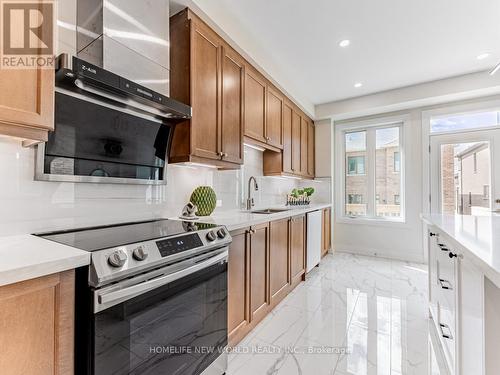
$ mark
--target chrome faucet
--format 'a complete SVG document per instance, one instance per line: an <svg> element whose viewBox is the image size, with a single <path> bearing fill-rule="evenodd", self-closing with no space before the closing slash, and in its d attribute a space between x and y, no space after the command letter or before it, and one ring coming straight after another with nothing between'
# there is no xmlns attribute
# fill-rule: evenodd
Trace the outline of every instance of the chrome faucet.
<svg viewBox="0 0 500 375"><path fill-rule="evenodd" d="M258 185L256 180L254 176L251 176L248 181L248 196L246 202L246 208L247 210L251 210L254 205L254 200L251 196L251 182L253 179L254 183L254 187L255 191L258 191Z"/></svg>

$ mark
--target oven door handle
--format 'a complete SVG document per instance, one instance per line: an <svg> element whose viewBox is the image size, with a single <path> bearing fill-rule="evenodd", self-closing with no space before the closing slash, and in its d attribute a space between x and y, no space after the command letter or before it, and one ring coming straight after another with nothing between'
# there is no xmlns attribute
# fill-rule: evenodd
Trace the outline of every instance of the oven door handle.
<svg viewBox="0 0 500 375"><path fill-rule="evenodd" d="M227 261L228 255L228 250L227 250L215 256L180 271L165 275L149 280L140 283L135 285L107 293L99 294L97 296L97 302L95 305L95 312L101 311L119 303L130 299L136 296L152 290L202 270L218 263Z"/></svg>

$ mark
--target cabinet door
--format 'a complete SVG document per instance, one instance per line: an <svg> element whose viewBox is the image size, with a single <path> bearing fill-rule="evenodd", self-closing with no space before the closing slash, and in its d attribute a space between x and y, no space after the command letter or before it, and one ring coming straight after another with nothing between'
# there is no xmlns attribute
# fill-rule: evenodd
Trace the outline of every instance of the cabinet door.
<svg viewBox="0 0 500 375"><path fill-rule="evenodd" d="M243 109L244 81L244 63L241 57L234 51L228 47L224 47L222 57L222 103L221 126L221 137L220 141L223 160L239 164L243 164L243 117L244 113Z"/></svg>
<svg viewBox="0 0 500 375"><path fill-rule="evenodd" d="M300 281L300 279L305 272L305 216L304 215L300 216L297 216L290 219L290 265L291 281L293 285L298 281Z"/></svg>
<svg viewBox="0 0 500 375"><path fill-rule="evenodd" d="M308 149L307 158L307 175L311 177L314 177L315 173L315 169L314 148L314 144L315 136L314 132L315 130L314 125L312 122L308 121L308 136L307 145L308 143L307 151Z"/></svg>
<svg viewBox="0 0 500 375"><path fill-rule="evenodd" d="M218 142L220 125L219 109L220 103L220 72L221 40L214 33L201 23L193 22L192 36L191 77L192 90L191 97L191 102L193 114L191 122L192 154L201 157L213 159L220 159Z"/></svg>
<svg viewBox="0 0 500 375"><path fill-rule="evenodd" d="M0 287L0 366L2 375L48 375L73 374L74 316L74 271L69 271Z"/></svg>
<svg viewBox="0 0 500 375"><path fill-rule="evenodd" d="M273 305L281 300L286 294L289 282L288 261L289 256L288 251L288 224L289 218L281 220L270 222L270 290L271 302Z"/></svg>
<svg viewBox="0 0 500 375"><path fill-rule="evenodd" d="M326 255L330 249L331 245L331 210L328 208L323 210L323 215L322 236L322 256Z"/></svg>
<svg viewBox="0 0 500 375"><path fill-rule="evenodd" d="M27 139L47 141L47 131L54 129L54 71L51 69L0 69L0 82L2 82L2 88L0 91L0 134L9 135Z"/></svg>
<svg viewBox="0 0 500 375"><path fill-rule="evenodd" d="M247 282L248 278L248 264L247 259L249 255L247 238L248 240L247 230L241 230L231 233L232 241L229 251L228 266L228 336L231 344L235 344L243 335L242 330L246 327L249 322L248 305L248 286Z"/></svg>
<svg viewBox="0 0 500 375"><path fill-rule="evenodd" d="M252 69L247 69L245 75L245 123L245 135L261 142L266 142L265 133L265 120L266 92L266 83L263 77Z"/></svg>
<svg viewBox="0 0 500 375"><path fill-rule="evenodd" d="M293 153L292 148L292 117L293 111L292 107L285 102L284 104L283 117L283 148L282 155L283 159L282 164L283 172L288 173L293 173L292 166L292 157Z"/></svg>
<svg viewBox="0 0 500 375"><path fill-rule="evenodd" d="M301 117L300 127L301 129L300 142L301 146L300 159L300 174L304 176L308 175L307 174L308 162L308 125L307 120L303 117Z"/></svg>
<svg viewBox="0 0 500 375"><path fill-rule="evenodd" d="M292 114L292 169L293 173L298 174L300 173L301 157L301 117L297 112L293 111Z"/></svg>
<svg viewBox="0 0 500 375"><path fill-rule="evenodd" d="M266 125L266 140L268 144L279 148L283 148L283 98L276 89L275 91L272 87L268 86L267 95Z"/></svg>
<svg viewBox="0 0 500 375"><path fill-rule="evenodd" d="M268 309L269 299L268 287L269 283L269 227L267 223L259 226L252 227L250 237L250 317L251 321L262 319L266 314Z"/></svg>

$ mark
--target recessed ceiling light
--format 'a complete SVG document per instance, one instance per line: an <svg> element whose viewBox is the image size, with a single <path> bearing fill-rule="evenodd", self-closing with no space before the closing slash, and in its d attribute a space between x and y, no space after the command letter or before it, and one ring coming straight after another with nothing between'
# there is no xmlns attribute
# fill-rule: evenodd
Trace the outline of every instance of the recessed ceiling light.
<svg viewBox="0 0 500 375"><path fill-rule="evenodd" d="M340 40L339 45L340 47L344 48L350 45L350 40L346 39L341 41Z"/></svg>
<svg viewBox="0 0 500 375"><path fill-rule="evenodd" d="M477 56L478 61L479 60L482 60L488 58L490 55L490 53L483 53Z"/></svg>
<svg viewBox="0 0 500 375"><path fill-rule="evenodd" d="M359 88L363 86L363 84L359 82L357 83L355 83L354 86L355 88Z"/></svg>

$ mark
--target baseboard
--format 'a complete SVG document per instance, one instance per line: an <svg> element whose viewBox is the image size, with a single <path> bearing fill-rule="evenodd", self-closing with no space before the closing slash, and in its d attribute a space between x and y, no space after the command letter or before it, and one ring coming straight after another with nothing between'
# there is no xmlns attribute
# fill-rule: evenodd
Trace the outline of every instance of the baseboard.
<svg viewBox="0 0 500 375"><path fill-rule="evenodd" d="M335 253L348 253L358 255L377 257L377 258L395 260L399 261L416 263L421 264L426 264L423 259L423 257L416 254L409 254L405 257L400 256L400 254L405 252L402 250L392 253L386 251L388 250L364 249L359 247L351 248L347 246L335 246Z"/></svg>

